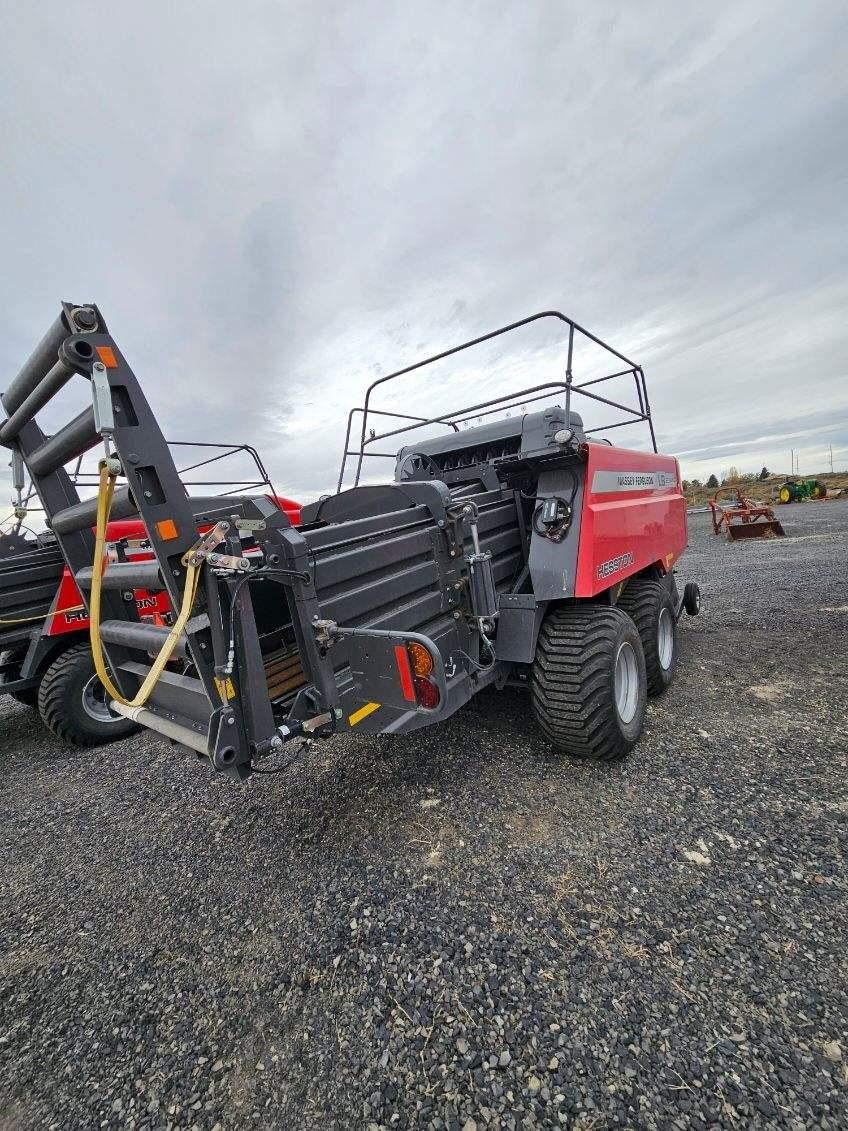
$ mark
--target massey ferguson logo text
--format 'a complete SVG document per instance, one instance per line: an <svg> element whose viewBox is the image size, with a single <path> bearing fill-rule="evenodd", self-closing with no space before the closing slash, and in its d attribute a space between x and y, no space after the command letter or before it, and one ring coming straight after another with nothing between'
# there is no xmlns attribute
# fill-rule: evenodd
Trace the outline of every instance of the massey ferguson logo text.
<svg viewBox="0 0 848 1131"><path fill-rule="evenodd" d="M619 487L653 487L655 484L655 478L653 473L621 473L617 475L617 482Z"/></svg>
<svg viewBox="0 0 848 1131"><path fill-rule="evenodd" d="M635 557L633 551L628 551L621 555L600 564L597 568L597 576L598 580L602 580L634 563Z"/></svg>
<svg viewBox="0 0 848 1131"><path fill-rule="evenodd" d="M624 470L618 471L603 469L594 471L591 488L596 493L625 492L647 490L665 489L677 486L677 478L673 472L663 471L646 472L633 470Z"/></svg>

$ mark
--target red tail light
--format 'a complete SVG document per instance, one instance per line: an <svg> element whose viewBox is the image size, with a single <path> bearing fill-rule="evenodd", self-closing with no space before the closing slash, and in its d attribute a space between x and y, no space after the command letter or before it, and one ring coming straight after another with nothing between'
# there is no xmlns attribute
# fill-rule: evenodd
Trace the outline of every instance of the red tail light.
<svg viewBox="0 0 848 1131"><path fill-rule="evenodd" d="M417 676L414 680L414 685L419 705L424 708L432 710L439 706L440 697L438 688L426 678Z"/></svg>
<svg viewBox="0 0 848 1131"><path fill-rule="evenodd" d="M413 681L409 658L406 647L401 644L395 646L395 655L402 691L405 699L413 704L416 699L416 693L413 685Z"/></svg>

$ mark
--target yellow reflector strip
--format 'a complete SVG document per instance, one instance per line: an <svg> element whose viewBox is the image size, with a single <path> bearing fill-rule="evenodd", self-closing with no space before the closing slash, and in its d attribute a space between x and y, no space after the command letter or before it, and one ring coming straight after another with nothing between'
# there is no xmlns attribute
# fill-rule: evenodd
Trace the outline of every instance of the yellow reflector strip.
<svg viewBox="0 0 848 1131"><path fill-rule="evenodd" d="M379 708L380 704L375 702L371 702L366 704L350 715L348 721L351 727L355 726L360 722Z"/></svg>
<svg viewBox="0 0 848 1131"><path fill-rule="evenodd" d="M215 683L221 698L225 701L232 700L235 696L235 689L232 679L221 679L215 676Z"/></svg>

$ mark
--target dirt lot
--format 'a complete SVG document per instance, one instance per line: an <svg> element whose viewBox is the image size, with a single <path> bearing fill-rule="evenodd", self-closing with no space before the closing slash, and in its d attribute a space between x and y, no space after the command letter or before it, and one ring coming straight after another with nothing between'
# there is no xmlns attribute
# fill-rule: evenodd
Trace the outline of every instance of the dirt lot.
<svg viewBox="0 0 848 1131"><path fill-rule="evenodd" d="M848 1126L848 1008L845 953L848 922L844 860L848 806L846 705L848 701L848 502L784 506L785 540L732 545L711 536L706 515L696 515L680 578L701 581L705 612L680 626L681 669L672 691L651 705L644 739L625 764L595 768L552 757L534 734L526 705L517 693L478 702L443 726L406 739L338 739L304 767L238 788L146 736L90 754L63 751L26 708L0 700L4 779L0 833L0 1128L275 1128L430 1127L472 1131L486 1127L655 1128L835 1128Z"/></svg>

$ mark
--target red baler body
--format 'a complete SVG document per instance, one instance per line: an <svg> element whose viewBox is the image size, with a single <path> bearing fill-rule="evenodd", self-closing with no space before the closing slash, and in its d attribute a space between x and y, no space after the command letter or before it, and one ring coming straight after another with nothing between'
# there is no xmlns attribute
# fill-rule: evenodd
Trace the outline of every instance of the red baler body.
<svg viewBox="0 0 848 1131"><path fill-rule="evenodd" d="M634 574L655 564L663 574L669 571L687 545L686 501L682 493L679 464L673 457L595 443L586 444L586 485L581 517L575 597L591 597Z"/></svg>

